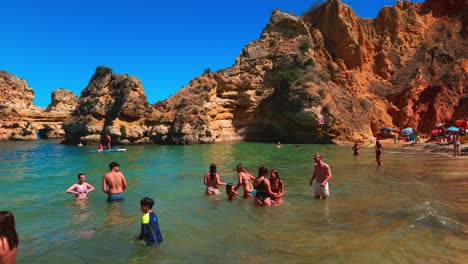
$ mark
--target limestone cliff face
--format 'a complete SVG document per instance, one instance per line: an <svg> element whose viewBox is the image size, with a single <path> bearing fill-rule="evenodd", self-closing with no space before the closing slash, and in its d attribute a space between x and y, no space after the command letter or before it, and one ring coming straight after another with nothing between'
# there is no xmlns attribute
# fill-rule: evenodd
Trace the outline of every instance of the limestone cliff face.
<svg viewBox="0 0 468 264"><path fill-rule="evenodd" d="M380 127L400 128L409 126L426 133L437 123L449 123L455 119L468 117L466 103L468 82L467 41L467 3L463 0L428 0L423 4L398 1L394 6L384 7L375 19L358 18L351 8L337 0L330 0L301 17L277 11L273 12L259 39L246 45L232 67L213 73L208 71L193 80L173 96L153 105L147 104L142 86L136 78L98 70L79 99L79 106L66 123L67 142L97 141L105 129L110 130L114 141L125 143L154 143L188 144L243 140L306 143L330 142L336 140L363 140L377 133ZM324 117L325 124L318 124L319 115Z"/></svg>
<svg viewBox="0 0 468 264"><path fill-rule="evenodd" d="M63 89L59 89L53 92L52 96L53 100L51 105L45 109L43 109L33 104L34 92L28 85L25 80L19 78L4 71L0 71L0 140L33 140L37 139L37 130L41 138L60 138L64 137L65 133L62 128L62 121L69 116L77 104L77 97L72 93Z"/></svg>

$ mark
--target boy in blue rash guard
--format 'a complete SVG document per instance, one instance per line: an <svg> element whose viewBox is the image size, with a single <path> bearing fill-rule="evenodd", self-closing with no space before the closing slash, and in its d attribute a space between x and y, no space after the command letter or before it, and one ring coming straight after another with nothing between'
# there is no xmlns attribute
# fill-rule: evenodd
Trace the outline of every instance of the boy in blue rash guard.
<svg viewBox="0 0 468 264"><path fill-rule="evenodd" d="M142 212L145 213L142 218L141 231L138 237L139 240L142 240L148 245L156 243L160 243L163 239L160 230L157 217L155 213L151 210L154 204L154 200L150 198L146 197L140 201L140 207Z"/></svg>

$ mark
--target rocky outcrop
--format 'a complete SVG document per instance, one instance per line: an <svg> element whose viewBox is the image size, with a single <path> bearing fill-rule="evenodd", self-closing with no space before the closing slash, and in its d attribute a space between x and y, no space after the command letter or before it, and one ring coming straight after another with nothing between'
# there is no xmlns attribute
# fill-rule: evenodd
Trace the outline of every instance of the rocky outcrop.
<svg viewBox="0 0 468 264"><path fill-rule="evenodd" d="M188 144L243 140L306 143L319 143L337 140L364 140L378 133L380 127L400 128L410 126L425 133L438 123L449 123L456 118L467 118L466 98L468 82L466 1L452 0L427 0L424 4L399 1L393 6L384 7L375 19L358 18L351 8L338 0L330 0L300 17L275 10L259 39L246 45L232 67L213 73L208 71L193 80L173 96L152 106L147 103L140 82L134 77L113 74L109 68L98 68L79 100L79 106L66 123L66 143L97 142L105 129L110 131L114 141L124 143L155 143ZM324 117L324 124L318 123L319 117Z"/></svg>
<svg viewBox="0 0 468 264"><path fill-rule="evenodd" d="M34 96L34 92L28 85L25 80L19 78L4 71L0 71L0 140L34 140L38 138L64 138L65 132L62 128L62 123L71 113L77 104L75 95L68 91L61 89L54 91L52 95L53 101L51 105L45 109L40 108L33 103Z"/></svg>
<svg viewBox="0 0 468 264"><path fill-rule="evenodd" d="M153 107L148 104L146 98L141 82L137 78L123 74L113 74L112 69L100 66L90 80L88 85L82 92L78 102L78 107L73 111L72 116L65 121L63 125L66 132L65 143L71 143L75 144L81 142L85 144L97 142L108 130L114 142L125 143L150 143L149 125L156 124L161 115L156 115Z"/></svg>

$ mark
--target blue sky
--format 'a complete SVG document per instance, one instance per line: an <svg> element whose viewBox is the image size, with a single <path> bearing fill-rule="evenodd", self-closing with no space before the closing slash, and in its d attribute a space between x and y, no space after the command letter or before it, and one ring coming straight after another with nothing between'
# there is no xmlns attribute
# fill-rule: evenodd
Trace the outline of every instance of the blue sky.
<svg viewBox="0 0 468 264"><path fill-rule="evenodd" d="M35 92L35 103L43 108L49 104L51 92L57 88L64 88L72 91L78 96L86 86L96 67L102 65L114 69L114 73L124 73L138 77L142 82L150 104L165 99L187 84L190 80L199 75L208 67L213 71L231 66L246 44L258 38L268 21L272 10L276 9L300 15L307 11L316 0L258 0L216 1L212 0L182 1L134 0L130 1L112 0L15 0L2 2L0 21L3 36L0 42L0 69L25 79ZM341 0L350 5L360 17L374 18L383 5L393 5L397 0Z"/></svg>

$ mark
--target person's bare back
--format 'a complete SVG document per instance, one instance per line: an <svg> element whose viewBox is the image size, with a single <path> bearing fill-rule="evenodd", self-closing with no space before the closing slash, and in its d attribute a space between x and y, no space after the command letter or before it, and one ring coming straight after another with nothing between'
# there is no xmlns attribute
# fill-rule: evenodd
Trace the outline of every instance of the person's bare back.
<svg viewBox="0 0 468 264"><path fill-rule="evenodd" d="M108 189L106 193L110 194L117 193L122 193L126 190L127 184L124 175L120 172L115 172L111 171L111 172L106 173L103 178L103 184L106 184L108 187Z"/></svg>
<svg viewBox="0 0 468 264"><path fill-rule="evenodd" d="M103 176L102 181L102 191L108 195L107 201L110 202L119 201L124 199L123 193L127 187L127 183L125 178L123 174L119 170L119 164L115 162L111 162L109 165L110 171Z"/></svg>

